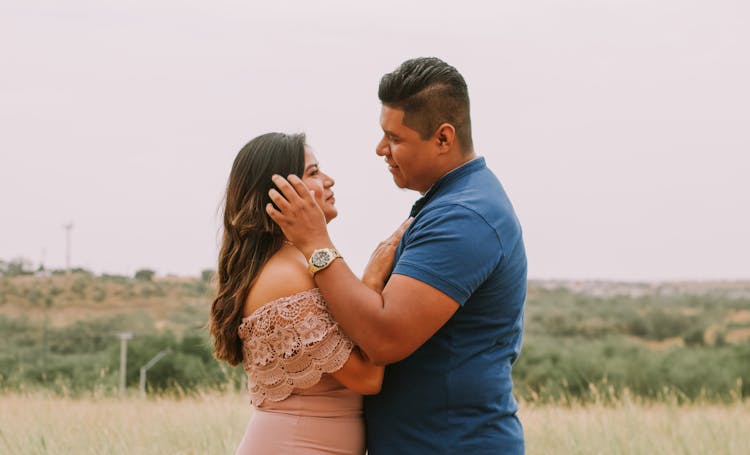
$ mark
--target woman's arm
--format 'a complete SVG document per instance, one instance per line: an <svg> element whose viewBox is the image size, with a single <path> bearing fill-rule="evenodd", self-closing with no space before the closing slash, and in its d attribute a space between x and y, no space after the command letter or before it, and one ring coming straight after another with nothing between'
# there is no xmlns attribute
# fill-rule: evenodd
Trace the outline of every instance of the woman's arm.
<svg viewBox="0 0 750 455"><path fill-rule="evenodd" d="M337 381L349 389L363 395L373 395L379 393L381 388L384 371L384 367L374 365L367 360L359 349L356 346L351 352L349 358L342 368L331 374Z"/></svg>

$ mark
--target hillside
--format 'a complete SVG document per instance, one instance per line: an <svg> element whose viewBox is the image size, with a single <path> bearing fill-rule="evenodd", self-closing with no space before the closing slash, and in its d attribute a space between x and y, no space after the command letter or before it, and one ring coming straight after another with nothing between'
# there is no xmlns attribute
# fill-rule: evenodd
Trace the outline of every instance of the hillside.
<svg viewBox="0 0 750 455"><path fill-rule="evenodd" d="M25 317L32 320L39 320L47 316L50 326L61 327L77 321L137 313L143 313L152 318L157 328L181 332L188 326L204 323L208 315L208 311L213 294L213 288L207 281L196 278L168 277L147 280L118 276L96 276L82 271L68 275L60 274L41 277L30 275L0 278L0 315L12 318Z"/></svg>
<svg viewBox="0 0 750 455"><path fill-rule="evenodd" d="M529 285L526 324L527 333L561 336L596 336L606 334L624 334L643 341L653 348L700 341L713 345L721 336L726 343L740 343L750 341L750 282L697 282L628 283L597 281L531 281ZM120 276L97 276L83 272L40 277L31 275L0 278L0 315L13 319L23 317L33 320L41 320L46 316L51 327L61 327L77 321L137 313L148 315L158 330L170 330L181 333L186 327L204 326L213 294L213 285L206 280L188 277L157 277L152 280L142 280Z"/></svg>
<svg viewBox="0 0 750 455"><path fill-rule="evenodd" d="M648 398L660 398L666 393L688 400L701 399L721 400L750 395L750 282L619 283L596 281L534 281L529 284L522 355L513 368L517 394L532 400L597 399L602 388L614 394L631 393ZM119 331L130 331L136 336L129 343L128 384L138 384L138 367L160 351L170 349L173 354L160 361L149 375L150 388L187 390L240 384L242 372L214 360L206 325L213 289L207 279L175 277L144 279L78 273L43 276L26 275L0 278L0 388L43 387L64 390L113 389L119 364Z"/></svg>

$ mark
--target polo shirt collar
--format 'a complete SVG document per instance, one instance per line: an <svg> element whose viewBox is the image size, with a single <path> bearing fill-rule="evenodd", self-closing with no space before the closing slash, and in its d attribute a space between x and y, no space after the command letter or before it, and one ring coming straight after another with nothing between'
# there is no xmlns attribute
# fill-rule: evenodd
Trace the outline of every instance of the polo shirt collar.
<svg viewBox="0 0 750 455"><path fill-rule="evenodd" d="M477 157L453 169L444 175L435 182L420 199L416 201L411 210L410 217L414 217L427 203L439 189L456 181L467 175L487 166L486 165L484 157Z"/></svg>

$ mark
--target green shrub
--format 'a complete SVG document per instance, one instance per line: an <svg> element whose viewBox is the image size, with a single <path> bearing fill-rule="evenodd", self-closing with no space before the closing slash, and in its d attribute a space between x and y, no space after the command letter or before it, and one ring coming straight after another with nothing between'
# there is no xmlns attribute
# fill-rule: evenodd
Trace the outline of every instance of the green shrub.
<svg viewBox="0 0 750 455"><path fill-rule="evenodd" d="M152 281L155 274L155 271L148 269L140 269L135 272L134 278L138 280L147 281Z"/></svg>

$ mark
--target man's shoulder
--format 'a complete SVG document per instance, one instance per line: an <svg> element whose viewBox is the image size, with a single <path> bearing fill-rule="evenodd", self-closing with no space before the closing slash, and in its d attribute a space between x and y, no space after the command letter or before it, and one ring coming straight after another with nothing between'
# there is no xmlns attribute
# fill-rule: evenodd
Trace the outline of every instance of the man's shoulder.
<svg viewBox="0 0 750 455"><path fill-rule="evenodd" d="M434 202L436 205L440 204L453 203L460 204L478 211L501 207L503 201L507 200L507 195L503 186L495 174L488 167L483 167L472 172L452 182L435 195Z"/></svg>
<svg viewBox="0 0 750 455"><path fill-rule="evenodd" d="M442 232L458 230L462 232L468 229L475 235L484 230L488 233L496 230L488 216L491 211L484 209L468 201L457 199L445 199L426 206L417 216L412 224L410 231L429 231Z"/></svg>
<svg viewBox="0 0 750 455"><path fill-rule="evenodd" d="M518 223L514 209L502 187L498 182L496 186L492 185L467 185L439 195L419 212L421 216L427 218L454 218L459 217L474 218L476 222L484 223L496 230L503 230L509 224L514 225Z"/></svg>
<svg viewBox="0 0 750 455"><path fill-rule="evenodd" d="M463 182L439 194L422 208L412 225L412 231L432 232L459 231L466 234L461 236L468 242L477 240L480 236L486 241L493 237L496 238L502 248L512 248L522 236L522 228L511 203L499 181L487 170L492 178L473 182Z"/></svg>

